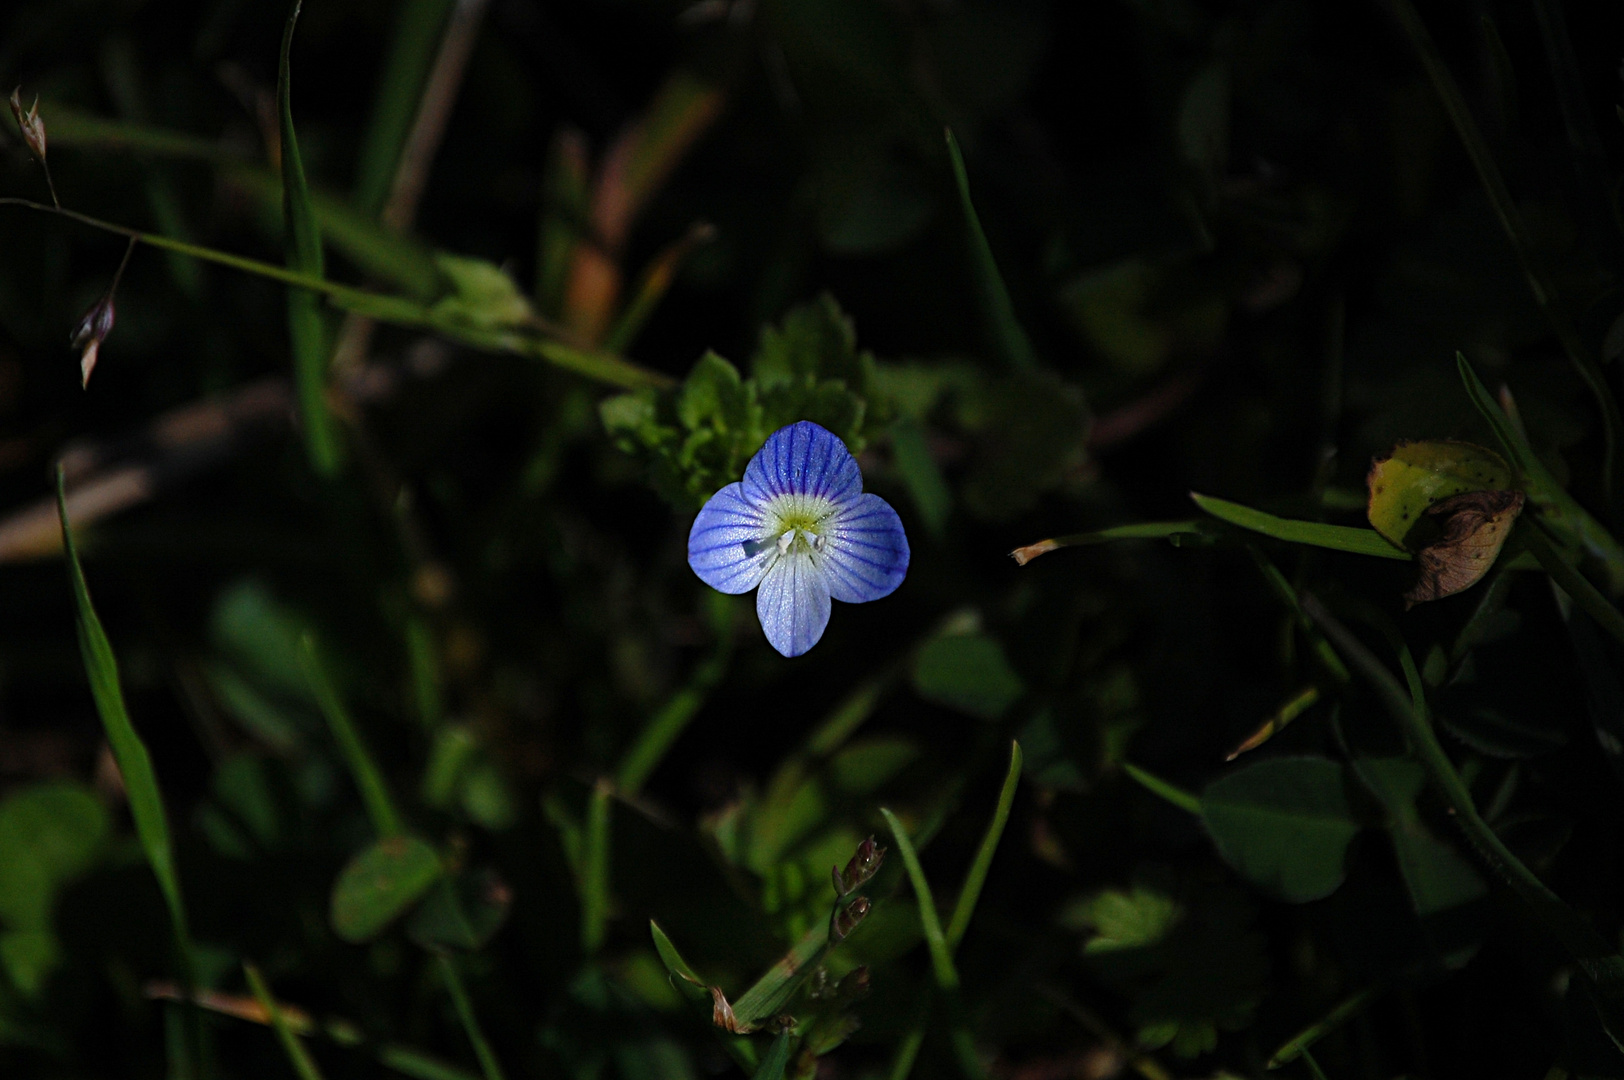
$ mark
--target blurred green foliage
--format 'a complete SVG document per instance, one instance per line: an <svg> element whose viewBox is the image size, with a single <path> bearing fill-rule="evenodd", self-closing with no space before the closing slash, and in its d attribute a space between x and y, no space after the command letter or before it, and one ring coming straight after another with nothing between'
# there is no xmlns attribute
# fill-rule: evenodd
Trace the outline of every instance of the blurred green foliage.
<svg viewBox="0 0 1624 1080"><path fill-rule="evenodd" d="M983 0L307 1L286 45L290 9L232 1L24 3L0 11L0 86L39 100L48 160L0 120L0 661L0 1075L26 1077L972 1077L1623 1077L1624 506L1615 473L1624 301L1618 13L1595 5ZM894 596L844 611L812 653L786 661L762 641L749 599L710 594L684 563L691 517L783 425L806 418L839 434L908 527L913 563ZM1458 594L1408 605L1404 595L1449 535L1488 572ZM109 288L132 229L139 234L88 389L67 338ZM1448 510L1461 495L1524 502L1487 548ZM80 557L65 576L49 479L59 464Z"/></svg>

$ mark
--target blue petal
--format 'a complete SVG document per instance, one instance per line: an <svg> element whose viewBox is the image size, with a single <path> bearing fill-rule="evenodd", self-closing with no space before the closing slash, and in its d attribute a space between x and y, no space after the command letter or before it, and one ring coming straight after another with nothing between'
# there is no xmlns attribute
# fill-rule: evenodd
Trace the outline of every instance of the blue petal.
<svg viewBox="0 0 1624 1080"><path fill-rule="evenodd" d="M842 506L825 524L823 533L822 566L833 598L850 604L880 599L894 591L905 577L910 562L910 550L901 521L895 510L877 495L864 494Z"/></svg>
<svg viewBox="0 0 1624 1080"><path fill-rule="evenodd" d="M839 502L856 497L861 490L862 478L857 462L838 437L815 422L801 421L775 431L748 464L743 481L749 495L759 500L784 495L812 495Z"/></svg>
<svg viewBox="0 0 1624 1080"><path fill-rule="evenodd" d="M721 489L704 506L692 524L688 545L688 560L695 573L708 585L726 594L743 594L757 586L776 552L772 537L768 536L765 514L745 495L743 484L735 482Z"/></svg>
<svg viewBox="0 0 1624 1080"><path fill-rule="evenodd" d="M797 545L773 563L761 582L757 597L758 617L769 643L787 658L806 653L821 638L830 617L831 603L829 580L810 552L803 545Z"/></svg>

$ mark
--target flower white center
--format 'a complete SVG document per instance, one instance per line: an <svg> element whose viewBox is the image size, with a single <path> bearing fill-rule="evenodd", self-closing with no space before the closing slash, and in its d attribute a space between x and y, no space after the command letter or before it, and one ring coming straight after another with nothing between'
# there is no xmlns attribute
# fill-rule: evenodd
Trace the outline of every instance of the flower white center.
<svg viewBox="0 0 1624 1080"><path fill-rule="evenodd" d="M799 549L804 549L821 554L825 546L830 520L839 508L832 500L816 496L800 495L783 495L774 499L764 507L767 526L767 541L774 544L779 558Z"/></svg>

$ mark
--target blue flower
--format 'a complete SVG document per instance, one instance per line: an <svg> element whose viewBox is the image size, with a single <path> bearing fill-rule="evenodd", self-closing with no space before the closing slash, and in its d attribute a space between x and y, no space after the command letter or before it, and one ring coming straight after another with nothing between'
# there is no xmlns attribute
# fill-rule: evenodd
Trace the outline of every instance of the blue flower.
<svg viewBox="0 0 1624 1080"><path fill-rule="evenodd" d="M803 654L820 640L830 616L832 599L854 604L879 599L895 590L906 575L911 552L896 510L876 495L862 493L862 476L856 461L839 438L814 422L802 421L775 431L747 465L743 481L726 485L707 502L694 521L689 538L689 564L705 583L726 594L742 594L759 587L756 610L769 643L787 658Z"/></svg>

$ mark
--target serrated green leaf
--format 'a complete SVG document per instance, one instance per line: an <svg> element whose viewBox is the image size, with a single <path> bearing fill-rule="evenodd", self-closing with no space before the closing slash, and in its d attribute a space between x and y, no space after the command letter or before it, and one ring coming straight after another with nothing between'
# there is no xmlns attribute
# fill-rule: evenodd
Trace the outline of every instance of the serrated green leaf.
<svg viewBox="0 0 1624 1080"><path fill-rule="evenodd" d="M464 326L477 330L487 331L525 327L533 321L534 315L529 300L513 279L500 266L486 260L439 252L434 255L434 264L449 287L449 293L435 302L429 309L429 316L437 322Z"/></svg>

